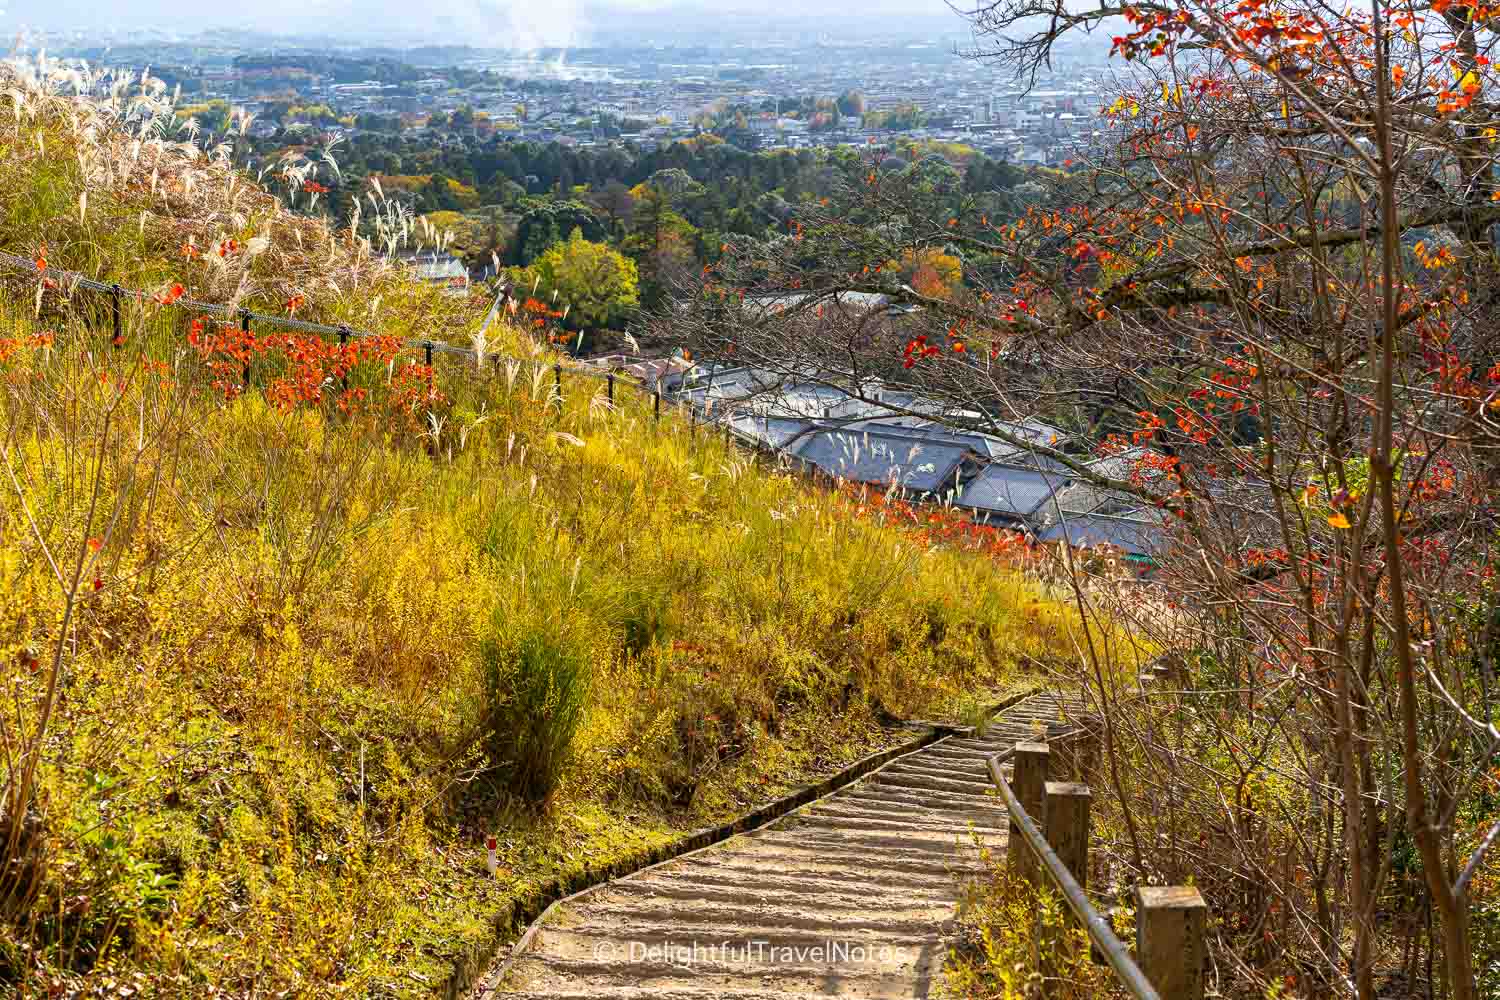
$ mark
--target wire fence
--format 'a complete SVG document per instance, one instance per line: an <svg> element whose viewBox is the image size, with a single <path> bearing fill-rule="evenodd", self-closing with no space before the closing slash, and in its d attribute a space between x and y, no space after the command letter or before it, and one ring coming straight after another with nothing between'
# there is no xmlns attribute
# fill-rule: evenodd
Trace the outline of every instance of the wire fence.
<svg viewBox="0 0 1500 1000"><path fill-rule="evenodd" d="M207 303L183 296L166 303L160 303L163 307L208 316L239 320L243 323L259 323L346 341L353 339L383 339L383 335L342 325L333 326L301 320L289 315L274 315L217 303ZM48 278L70 291L81 289L109 296L116 325L114 332L117 338L123 333L119 325L123 304L127 301L145 302L156 301L155 296L144 291L98 281L80 273L41 266L33 260L6 252L0 252L0 263L10 269ZM430 360L434 352L463 356L473 360L479 360L475 351L438 341L414 339L403 341L404 348L424 350Z"/></svg>
<svg viewBox="0 0 1500 1000"><path fill-rule="evenodd" d="M74 313L81 313L86 332L108 327L114 347L125 347L125 314L127 305L156 306L137 318L131 336L146 347L167 354L190 342L192 325L210 316L228 327L237 322L239 331L248 337L258 330L294 331L347 345L357 341L375 341L423 354L429 380L436 354L462 360L480 369L488 361L498 370L503 363L527 360L498 352L484 352L428 338L395 339L387 335L346 325L333 325L219 303L205 302L183 295L172 296L97 280L81 273L45 265L23 256L0 250L0 272L7 271L51 284L76 307L75 292L89 292L103 311L91 313L88 303ZM608 403L617 406L621 389L635 391L649 401L653 422L661 420L664 398L672 409L685 412L690 436L697 437L699 425L719 431L725 439L750 452L788 461L788 453L735 423L735 406L706 396L699 400L681 384L670 384L664 366L649 376L638 376L621 368L604 369L554 361L552 396L560 413L564 406L564 377L602 381ZM242 351L241 389L251 388L256 368L250 351ZM824 473L837 480L844 477L803 462L790 461L790 466L816 479ZM502 291L485 320L486 326L501 315ZM915 500L942 503L923 494ZM347 370L342 378L344 389L350 385Z"/></svg>
<svg viewBox="0 0 1500 1000"><path fill-rule="evenodd" d="M240 331L251 335L258 327L309 334L345 345L358 341L392 342L390 336L345 325L331 325L219 303L205 302L182 295L172 297L98 280L78 272L48 266L21 255L0 251L0 269L49 283L69 296L80 290L95 294L106 311L85 320L91 325L110 327L112 344L117 348L125 346L125 307L129 304L155 304L156 326L143 333L147 339L169 341L185 337L192 321L211 316L227 325L238 322ZM554 389L561 404L564 375L604 381L609 402L615 403L618 384L651 396L654 419L660 419L663 393L660 377L646 378L615 370L606 371L554 362ZM450 356L480 366L487 362L498 366L509 357L501 352L484 352L424 337L398 340L400 350L420 352L430 369L436 355ZM245 361L244 386L251 386L252 365ZM499 297L486 320L487 325L499 315Z"/></svg>

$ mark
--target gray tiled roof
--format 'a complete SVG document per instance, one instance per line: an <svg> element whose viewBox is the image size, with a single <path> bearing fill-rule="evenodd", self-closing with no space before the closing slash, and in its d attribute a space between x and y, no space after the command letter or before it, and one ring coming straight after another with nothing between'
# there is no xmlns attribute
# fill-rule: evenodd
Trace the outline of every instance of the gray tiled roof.
<svg viewBox="0 0 1500 1000"><path fill-rule="evenodd" d="M1064 432L1041 421L992 422L978 411L959 410L903 390L892 390L871 382L856 396L814 373L778 375L748 367L700 366L684 374L677 397L711 421L724 421L739 438L845 480L884 486L895 485L912 493L939 497L981 518L1025 526L1043 541L1067 540L1078 546L1115 545L1130 554L1149 557L1166 543L1163 515L1129 495L1099 487L1079 477L1064 464L978 428L991 428L1023 442L1049 448L1062 444ZM1090 461L1099 474L1112 479L1129 479L1140 451Z"/></svg>
<svg viewBox="0 0 1500 1000"><path fill-rule="evenodd" d="M1066 514L1038 533L1039 540L1046 542L1067 540L1074 547L1092 547L1106 544L1114 546L1131 555L1152 557L1164 549L1166 544L1165 525L1161 514L1149 511L1139 511L1121 515L1089 514Z"/></svg>
<svg viewBox="0 0 1500 1000"><path fill-rule="evenodd" d="M1019 518L1029 517L1038 511L1066 481L1062 476L1036 470L996 464L986 465L972 480L963 485L955 501L956 505L980 512L992 513Z"/></svg>
<svg viewBox="0 0 1500 1000"><path fill-rule="evenodd" d="M911 437L893 436L854 430L820 430L808 436L792 446L792 453L798 458L834 475L857 482L897 485L919 493L935 493L954 485L954 472L969 453L968 449L960 444L926 441Z"/></svg>
<svg viewBox="0 0 1500 1000"><path fill-rule="evenodd" d="M753 414L737 414L729 420L731 428L761 446L775 450L786 449L798 436L810 433L814 425L806 420L761 416Z"/></svg>

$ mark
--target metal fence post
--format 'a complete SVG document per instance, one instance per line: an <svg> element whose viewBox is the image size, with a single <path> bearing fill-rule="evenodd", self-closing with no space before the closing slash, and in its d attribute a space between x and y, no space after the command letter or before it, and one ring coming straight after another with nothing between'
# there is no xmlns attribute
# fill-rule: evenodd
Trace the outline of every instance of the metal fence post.
<svg viewBox="0 0 1500 1000"><path fill-rule="evenodd" d="M561 386L561 368L560 364L554 364L554 382L559 414L563 413L564 404Z"/></svg>
<svg viewBox="0 0 1500 1000"><path fill-rule="evenodd" d="M1035 742L1017 742L1014 747L1012 757L1013 768L1011 786L1026 813L1040 824L1044 799L1044 786L1047 780L1050 766L1050 751L1047 744ZM1039 885L1041 881L1036 860L1032 857L1017 823L1012 817L1009 826L1009 863L1012 873L1025 879L1033 885Z"/></svg>
<svg viewBox="0 0 1500 1000"><path fill-rule="evenodd" d="M250 343L250 337L246 335L244 348L246 352L244 365L243 382L246 388L250 387L252 370L251 369L253 353ZM251 312L247 309L241 309L241 331L248 335L251 330Z"/></svg>
<svg viewBox="0 0 1500 1000"><path fill-rule="evenodd" d="M124 344L122 324L122 300L123 288L116 282L111 286L112 344L116 349L122 348Z"/></svg>
<svg viewBox="0 0 1500 1000"><path fill-rule="evenodd" d="M607 397L609 402L613 405L615 398L615 373L611 371L607 376Z"/></svg>
<svg viewBox="0 0 1500 1000"><path fill-rule="evenodd" d="M347 391L349 379L348 374L350 367L346 349L350 338L350 327L341 324L338 330L338 334L342 357L341 361L344 367L344 372L342 378L342 387Z"/></svg>
<svg viewBox="0 0 1500 1000"><path fill-rule="evenodd" d="M428 368L431 368L433 364L433 356L434 344L429 341L424 343L425 359L425 363Z"/></svg>
<svg viewBox="0 0 1500 1000"><path fill-rule="evenodd" d="M661 390L659 381L652 386L654 391L653 414L653 419L659 421L661 409Z"/></svg>
<svg viewBox="0 0 1500 1000"><path fill-rule="evenodd" d="M1135 891L1137 902L1136 923L1138 960L1145 975L1165 1000L1202 1000L1204 995L1205 933L1207 907L1198 890L1187 886L1154 887L1138 886Z"/></svg>

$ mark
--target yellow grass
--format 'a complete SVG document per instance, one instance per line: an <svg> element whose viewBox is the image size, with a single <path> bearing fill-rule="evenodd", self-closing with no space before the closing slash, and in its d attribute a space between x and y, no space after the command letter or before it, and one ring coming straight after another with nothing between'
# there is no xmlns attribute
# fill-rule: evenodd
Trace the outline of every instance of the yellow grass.
<svg viewBox="0 0 1500 1000"><path fill-rule="evenodd" d="M50 288L10 281L0 299L0 657L7 687L0 714L9 785L34 761L36 786L23 798L40 833L20 852L42 867L28 907L9 906L0 933L0 976L37 986L54 978L95 985L124 976L145 993L428 994L459 952L489 938L496 913L535 886L730 815L892 739L878 718L952 712L1018 680L1022 664L1071 655L1069 615L983 557L936 548L849 511L847 503L666 417L659 426L639 399L608 406L600 383L568 375L558 405L549 360L510 329L493 345L515 359L497 367L440 364L428 399L401 407L390 384L415 357L363 362L349 377L368 396L345 414L331 385L320 403L278 408L261 395L290 365L274 348L256 359L255 387L231 399L168 313L147 302L127 308L125 346L114 350L85 294ZM299 292L315 315L348 320L368 315L375 296L392 332L421 332L440 312L455 340L473 328L475 303L446 303L383 265L372 249L296 218L242 178L224 195L231 171L160 153L177 193L149 195L149 169L131 159L129 135L84 135L67 103L36 95L16 149L51 145L46 157L17 152L0 166L0 238L102 276L171 281L265 305ZM526 651L539 644L581 669L580 714L541 803L519 797L498 725L520 696ZM188 237L201 247L229 237L269 240L254 258L208 262L176 253ZM501 838L501 877L485 874L482 835ZM547 714L564 708L561 690L545 696Z"/></svg>

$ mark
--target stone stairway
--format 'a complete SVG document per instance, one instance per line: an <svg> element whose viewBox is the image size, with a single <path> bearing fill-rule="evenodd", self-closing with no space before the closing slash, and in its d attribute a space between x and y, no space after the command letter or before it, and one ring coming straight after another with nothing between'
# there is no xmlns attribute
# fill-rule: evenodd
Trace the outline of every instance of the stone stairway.
<svg viewBox="0 0 1500 1000"><path fill-rule="evenodd" d="M897 759L848 787L755 831L600 886L554 909L500 982L495 970L475 995L482 1000L582 1000L606 997L664 1000L766 1000L828 996L889 1000L926 997L943 965L963 882L984 872L983 849L1004 850L1007 824L984 765L987 757L1037 735L1058 718L1060 704L1054 695L1037 695L1011 706L990 722L983 735L953 735Z"/></svg>

